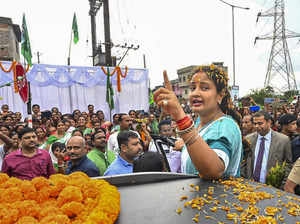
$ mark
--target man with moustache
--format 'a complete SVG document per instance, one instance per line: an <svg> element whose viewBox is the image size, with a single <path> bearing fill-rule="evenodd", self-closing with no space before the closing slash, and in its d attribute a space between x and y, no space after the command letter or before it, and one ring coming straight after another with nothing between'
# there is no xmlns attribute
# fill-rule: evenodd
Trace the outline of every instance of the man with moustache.
<svg viewBox="0 0 300 224"><path fill-rule="evenodd" d="M42 150L37 148L37 137L34 130L30 128L23 128L19 133L19 137L21 140L21 149L15 151L11 153L5 157L2 166L2 172L7 173L10 177L14 177L25 180L30 180L36 177L43 176L41 177L49 178L51 174L56 174L49 154L46 150Z"/></svg>
<svg viewBox="0 0 300 224"><path fill-rule="evenodd" d="M129 115L125 113L121 113L120 115L119 113L119 119L120 131L114 132L116 133L111 134L108 140L108 149L112 150L117 156L119 153L119 146L117 138L118 134L123 131L127 131L131 130L132 126L132 119ZM139 139L140 137L140 135L136 132L135 132L138 136Z"/></svg>
<svg viewBox="0 0 300 224"><path fill-rule="evenodd" d="M85 143L86 145L85 140L83 137L79 136L73 136L68 140L66 150L67 148L67 153L70 158L70 160L68 163L67 168L65 174L70 174L74 172L79 171L86 173L89 177L95 177L100 176L99 170L95 164L89 159L88 158L86 154Z"/></svg>
<svg viewBox="0 0 300 224"><path fill-rule="evenodd" d="M247 115L245 115L242 120L242 135L245 136L254 132L255 132L255 128L253 124L252 116L249 114Z"/></svg>
<svg viewBox="0 0 300 224"><path fill-rule="evenodd" d="M114 161L116 157L113 151L108 149L107 150L106 134L106 130L102 128L100 128L91 136L94 147L87 155L87 156L91 161L95 163L95 164L98 168L100 173L100 176L103 176L104 173L110 164Z"/></svg>
<svg viewBox="0 0 300 224"><path fill-rule="evenodd" d="M250 142L249 151L247 158L243 158L246 160L246 164L244 172L243 172L246 178L253 179L258 182L265 183L267 175L271 168L276 166L277 161L280 166L284 162L286 162L285 177L285 181L290 171L292 164L292 158L291 145L290 141L288 137L282 134L271 129L272 119L271 115L264 111L258 111L253 116L253 123L257 131L253 133L246 136L246 139Z"/></svg>
<svg viewBox="0 0 300 224"><path fill-rule="evenodd" d="M129 131L122 131L118 134L117 138L118 144L120 148L120 152L118 156L114 161L107 169L104 174L104 176L108 176L122 174L132 173L133 171L133 163L136 158L140 155L141 155L143 148L140 141L139 136L135 133L137 132Z"/></svg>

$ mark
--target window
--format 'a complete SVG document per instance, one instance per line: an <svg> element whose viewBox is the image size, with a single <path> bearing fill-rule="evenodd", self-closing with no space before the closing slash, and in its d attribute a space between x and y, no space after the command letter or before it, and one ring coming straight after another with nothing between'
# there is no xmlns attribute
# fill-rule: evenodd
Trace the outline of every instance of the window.
<svg viewBox="0 0 300 224"><path fill-rule="evenodd" d="M183 76L183 82L187 81L186 80L185 76Z"/></svg>

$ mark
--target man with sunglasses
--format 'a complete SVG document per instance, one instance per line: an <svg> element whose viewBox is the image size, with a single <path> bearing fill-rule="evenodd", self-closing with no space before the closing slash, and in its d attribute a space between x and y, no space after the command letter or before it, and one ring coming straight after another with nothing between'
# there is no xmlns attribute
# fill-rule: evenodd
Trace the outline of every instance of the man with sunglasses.
<svg viewBox="0 0 300 224"><path fill-rule="evenodd" d="M108 149L107 150L106 131L104 128L99 128L101 129L97 129L95 133L91 136L92 144L93 142L94 147L87 155L87 156L91 161L95 163L95 164L98 168L100 173L100 176L103 176L104 173L110 164L114 161L116 157L114 152L112 150Z"/></svg>

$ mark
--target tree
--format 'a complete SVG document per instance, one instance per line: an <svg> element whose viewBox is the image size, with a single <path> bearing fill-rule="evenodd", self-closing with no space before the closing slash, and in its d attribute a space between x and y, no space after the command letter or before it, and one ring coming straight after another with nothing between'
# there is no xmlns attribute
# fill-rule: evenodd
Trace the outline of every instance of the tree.
<svg viewBox="0 0 300 224"><path fill-rule="evenodd" d="M268 86L269 87L258 89L252 89L250 90L250 94L248 96L253 98L253 99L256 103L260 105L264 105L264 99L266 98L270 98L275 97L274 89L272 87Z"/></svg>

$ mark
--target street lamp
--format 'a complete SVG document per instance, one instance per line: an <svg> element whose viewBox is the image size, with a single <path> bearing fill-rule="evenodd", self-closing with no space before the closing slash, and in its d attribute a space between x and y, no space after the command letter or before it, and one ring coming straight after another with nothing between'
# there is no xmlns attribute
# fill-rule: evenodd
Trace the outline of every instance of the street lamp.
<svg viewBox="0 0 300 224"><path fill-rule="evenodd" d="M220 1L227 5L231 6L232 8L232 31L233 47L233 86L235 86L235 42L234 25L234 8L242 9L247 10L251 9L247 7L242 7L230 4L222 0L218 0Z"/></svg>

